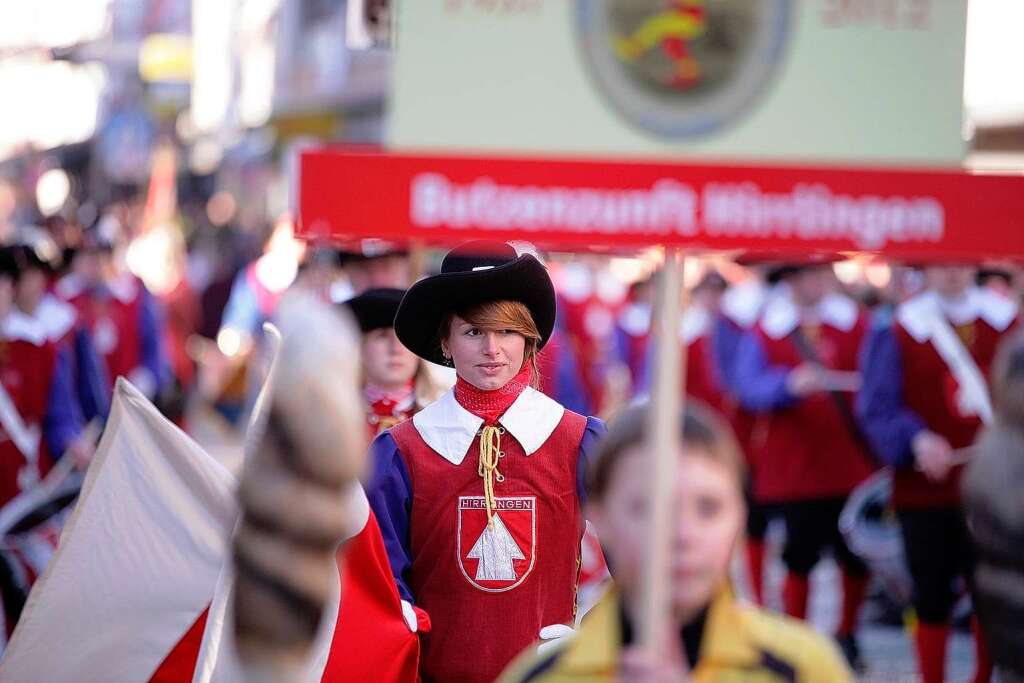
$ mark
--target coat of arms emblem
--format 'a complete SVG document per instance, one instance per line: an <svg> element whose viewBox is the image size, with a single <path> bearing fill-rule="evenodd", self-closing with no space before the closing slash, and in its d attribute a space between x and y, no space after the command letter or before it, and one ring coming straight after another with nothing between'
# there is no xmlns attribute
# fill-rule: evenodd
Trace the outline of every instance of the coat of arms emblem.
<svg viewBox="0 0 1024 683"><path fill-rule="evenodd" d="M577 14L584 57L602 94L619 114L648 133L669 139L708 136L749 110L769 82L780 63L790 22L792 0L577 0Z"/></svg>

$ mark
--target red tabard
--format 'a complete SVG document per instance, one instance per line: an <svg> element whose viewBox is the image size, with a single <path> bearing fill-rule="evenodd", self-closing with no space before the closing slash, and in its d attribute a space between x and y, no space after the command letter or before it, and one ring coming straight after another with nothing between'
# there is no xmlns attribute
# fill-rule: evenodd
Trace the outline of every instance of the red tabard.
<svg viewBox="0 0 1024 683"><path fill-rule="evenodd" d="M140 307L142 299L141 292L137 292L135 297L128 301L122 301L115 297L101 298L85 293L78 294L69 301L78 311L81 323L90 331L97 353L103 357L111 387L118 376L128 377L141 363L141 352L139 334Z"/></svg>
<svg viewBox="0 0 1024 683"><path fill-rule="evenodd" d="M25 340L0 341L0 380L27 428L34 425L42 430L47 408L47 401L56 361L56 351L52 344L35 345ZM20 492L18 474L27 461L4 429L0 426L0 507ZM43 438L39 444L38 463L41 475L48 471L51 462Z"/></svg>
<svg viewBox="0 0 1024 683"><path fill-rule="evenodd" d="M982 423L978 417L961 415L957 407L956 397L958 385L951 372L930 341L918 342L901 326L895 323L895 335L899 345L902 364L902 388L905 405L923 420L928 429L945 437L954 449L971 446ZM963 467L958 465L944 482L934 484L913 467L897 470L894 479L893 504L899 508L939 506L958 506L960 502L960 479ZM972 323L956 328L983 376L987 378L999 344L1004 335L1016 328L1013 324L1001 333L979 318Z"/></svg>
<svg viewBox="0 0 1024 683"><path fill-rule="evenodd" d="M758 501L771 503L845 496L875 469L872 459L851 433L851 426L829 394L821 393L800 400L786 408L757 415L751 436L752 462L757 464L754 474L754 496ZM858 352L865 329L865 322L862 316L848 332L826 324L818 325L816 334L807 334L808 341L814 345L819 360L828 368L841 371L856 371L858 364ZM759 328L758 332L769 364L794 368L806 361L790 337L772 339ZM855 396L846 394L851 415Z"/></svg>
<svg viewBox="0 0 1024 683"><path fill-rule="evenodd" d="M501 436L500 470L505 480L494 484L497 507L493 527L488 527L483 480L478 473L479 433L460 465L454 465L435 452L423 441L410 419L391 430L410 477L413 493L410 534L412 561L409 584L418 605L430 615L433 629L422 637L421 675L426 683L491 683L514 657L536 640L542 627L555 624L573 625L580 558L580 547L584 526L577 492L576 467L587 419L569 410L540 449L528 456L508 431Z"/></svg>
<svg viewBox="0 0 1024 683"><path fill-rule="evenodd" d="M728 400L723 392L715 371L711 354L711 339L709 334L704 334L693 340L687 347L686 370L686 384L685 388L688 395L701 401L728 419L731 408L727 405Z"/></svg>

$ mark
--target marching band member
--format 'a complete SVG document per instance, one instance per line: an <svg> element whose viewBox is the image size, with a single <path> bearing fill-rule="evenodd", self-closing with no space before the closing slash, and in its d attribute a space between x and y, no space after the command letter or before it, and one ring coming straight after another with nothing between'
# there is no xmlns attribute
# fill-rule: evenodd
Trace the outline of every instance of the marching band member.
<svg viewBox="0 0 1024 683"><path fill-rule="evenodd" d="M919 668L925 683L943 681L951 614L957 596L953 588L957 577L972 578L975 556L962 511L959 486L963 460L956 451L971 447L981 424L993 415L986 379L998 346L1017 320L1017 303L974 285L975 270L970 266L945 264L923 268L927 289L897 307L892 324L874 329L862 355L864 386L858 400L858 412L864 429L880 458L895 468L892 500L902 527L910 573L915 585L913 602L918 620L915 639ZM975 629L978 665L974 681L988 681L992 669L982 639Z"/></svg>
<svg viewBox="0 0 1024 683"><path fill-rule="evenodd" d="M422 618L432 622L432 632L423 635L422 677L425 682L482 682L494 680L512 658L538 637L551 638L566 634L574 622L582 533L582 480L587 454L603 430L602 422L569 411L533 388L536 382L536 355L552 334L556 310L554 290L546 269L533 254L521 253L511 245L475 242L457 247L444 258L439 274L414 283L404 298L394 321L400 341L424 360L454 366L458 377L455 387L411 418L378 437L371 450L374 472L367 492L379 522L400 594Z"/></svg>
<svg viewBox="0 0 1024 683"><path fill-rule="evenodd" d="M718 272L712 271L705 275L692 291L690 304L682 317L680 335L687 348L686 381L686 391L688 395L698 399L725 416L730 413L730 408L713 351L714 330L722 295L726 288L726 282Z"/></svg>
<svg viewBox="0 0 1024 683"><path fill-rule="evenodd" d="M362 390L366 404L369 435L371 439L410 417L436 397L425 363L403 345L395 334L394 321L405 290L394 288L376 288L367 290L343 303L345 307L352 312L362 333L361 354L364 382Z"/></svg>
<svg viewBox="0 0 1024 683"><path fill-rule="evenodd" d="M757 416L750 443L760 470L755 482L754 498L779 505L788 532L782 556L788 571L782 594L786 614L805 619L809 594L809 575L825 550L831 548L842 571L842 607L836 638L852 666L859 666L859 651L854 635L867 584L867 566L847 548L838 526L838 519L848 494L873 471L871 457L855 423L852 400L858 355L867 322L854 301L830 290L832 276L828 264L811 259L804 263L781 264L771 271L768 279L779 282L762 313L757 327L740 341L735 368L740 401Z"/></svg>
<svg viewBox="0 0 1024 683"><path fill-rule="evenodd" d="M834 646L807 626L737 601L729 584L729 565L744 525L743 459L725 423L705 409L691 405L678 422L682 446L670 507L676 523L670 558L672 630L656 660L634 643L644 589L645 528L648 524L649 455L643 446L648 418L646 406L635 406L619 417L599 445L587 473L587 515L596 525L610 559L616 586L585 618L578 634L538 653L528 649L500 680L504 683L556 683L610 681L712 681L783 680L840 683L853 681Z"/></svg>
<svg viewBox="0 0 1024 683"><path fill-rule="evenodd" d="M616 354L618 362L627 368L631 379L632 393L637 394L646 387L648 370L653 292L653 279L647 279L632 283L629 288L626 303L616 317L615 326Z"/></svg>
<svg viewBox="0 0 1024 683"><path fill-rule="evenodd" d="M111 389L118 376L124 376L152 400L160 390L166 362L162 346L158 305L154 297L140 279L118 265L115 255L114 236L103 233L103 221L100 226L86 234L83 247L73 258L72 271L57 283L56 293L76 309L83 324L90 330L95 348L104 360Z"/></svg>
<svg viewBox="0 0 1024 683"><path fill-rule="evenodd" d="M13 310L14 288L21 270L18 260L19 250L4 246L0 251L0 429L0 506L38 482L54 461L72 447L82 428L80 412L72 390L68 360L47 338L45 330L30 318Z"/></svg>
<svg viewBox="0 0 1024 683"><path fill-rule="evenodd" d="M96 418L104 419L109 411L110 393L105 367L93 344L91 336L74 308L48 291L50 280L56 270L54 262L59 256L56 244L44 235L29 235L25 242L14 247L17 252L20 270L14 293L17 312L26 316L45 331L46 337L62 351L66 349L74 387L83 419L88 422Z"/></svg>

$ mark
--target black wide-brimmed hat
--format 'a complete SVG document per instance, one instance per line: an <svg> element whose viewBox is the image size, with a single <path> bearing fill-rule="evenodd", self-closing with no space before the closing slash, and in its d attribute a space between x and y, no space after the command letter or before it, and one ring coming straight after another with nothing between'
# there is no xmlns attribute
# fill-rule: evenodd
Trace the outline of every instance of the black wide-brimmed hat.
<svg viewBox="0 0 1024 683"><path fill-rule="evenodd" d="M342 303L353 313L361 330L364 334L376 329L393 327L398 309L406 290L395 288L372 288Z"/></svg>
<svg viewBox="0 0 1024 683"><path fill-rule="evenodd" d="M365 238L363 239L345 241L337 245L336 253L337 263L340 267L372 260L390 257L403 257L408 255L408 248L404 245L375 238Z"/></svg>
<svg viewBox="0 0 1024 683"><path fill-rule="evenodd" d="M483 303L506 300L520 302L528 308L541 336L538 348L544 347L554 329L556 310L554 287L544 265L531 253L521 253L512 244L483 241L474 241L462 245L449 252L442 261L440 273L416 282L404 296L395 318L395 330L400 341L418 356L433 363L444 364L439 335L440 326L448 314L465 310Z"/></svg>

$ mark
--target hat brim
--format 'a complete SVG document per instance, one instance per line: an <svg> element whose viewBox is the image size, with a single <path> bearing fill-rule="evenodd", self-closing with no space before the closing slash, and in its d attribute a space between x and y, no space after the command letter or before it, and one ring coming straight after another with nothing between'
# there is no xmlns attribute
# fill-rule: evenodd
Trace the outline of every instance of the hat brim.
<svg viewBox="0 0 1024 683"><path fill-rule="evenodd" d="M409 289L399 306L395 321L395 331L400 341L417 356L437 364L446 363L440 346L439 329L446 316L450 313L493 301L508 300L522 302L530 312L541 336L538 349L544 346L552 334L556 315L555 290L545 267L531 255L524 255L509 263L484 270L443 274L432 276L418 282Z"/></svg>

